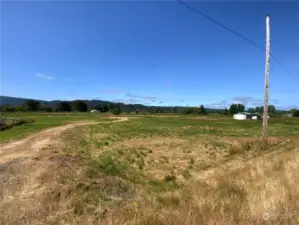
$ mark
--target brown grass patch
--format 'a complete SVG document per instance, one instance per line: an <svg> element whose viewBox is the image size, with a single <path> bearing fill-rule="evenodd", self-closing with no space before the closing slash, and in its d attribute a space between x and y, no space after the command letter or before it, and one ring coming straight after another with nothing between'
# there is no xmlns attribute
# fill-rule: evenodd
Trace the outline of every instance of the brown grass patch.
<svg viewBox="0 0 299 225"><path fill-rule="evenodd" d="M238 160L230 163L223 167L208 172L206 176L200 176L185 188L173 194L163 195L143 204L134 215L137 216L128 218L129 214L125 215L118 215L116 220L120 224L130 221L130 224L156 224L191 225L202 224L237 225L257 224L264 225L269 224L273 225L294 224L298 224L299 196L299 190L297 183L299 179L299 160L298 147L289 152L283 152L266 156L260 156L246 162Z"/></svg>
<svg viewBox="0 0 299 225"><path fill-rule="evenodd" d="M129 159L130 163L138 167L139 158L143 161L142 168L142 173L148 177L161 180L171 172L172 172L177 176L178 180L183 181L186 179L183 175L184 171L189 170L189 174L196 174L196 171L201 170L205 170L221 160L225 159L226 152L224 146L216 146L215 144L211 143L209 139L197 138L183 139L176 137L154 137L152 138L136 138L119 142L117 142L102 149L101 152L110 149L123 149L122 159Z"/></svg>

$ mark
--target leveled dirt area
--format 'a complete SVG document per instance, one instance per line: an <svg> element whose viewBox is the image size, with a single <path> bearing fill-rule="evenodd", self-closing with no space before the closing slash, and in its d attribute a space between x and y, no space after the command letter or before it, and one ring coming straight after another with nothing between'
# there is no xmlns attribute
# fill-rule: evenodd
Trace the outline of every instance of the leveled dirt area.
<svg viewBox="0 0 299 225"><path fill-rule="evenodd" d="M78 123L74 123L45 130L34 135L21 140L10 142L6 144L2 144L0 147L0 164L9 163L9 161L14 160L25 157L33 156L40 150L46 146L53 143L58 136L63 132L74 127L87 125L96 124L95 122L80 122Z"/></svg>
<svg viewBox="0 0 299 225"><path fill-rule="evenodd" d="M10 160L15 160L21 157L25 157L32 156L38 152L41 149L50 144L53 144L58 136L63 132L70 129L80 126L90 125L100 123L98 122L77 122L69 124L63 126L59 126L54 128L47 129L36 134L21 140L15 141L0 145L0 164L9 163ZM116 121L102 122L101 123L121 122L129 119L126 117L108 117L112 119L116 119Z"/></svg>

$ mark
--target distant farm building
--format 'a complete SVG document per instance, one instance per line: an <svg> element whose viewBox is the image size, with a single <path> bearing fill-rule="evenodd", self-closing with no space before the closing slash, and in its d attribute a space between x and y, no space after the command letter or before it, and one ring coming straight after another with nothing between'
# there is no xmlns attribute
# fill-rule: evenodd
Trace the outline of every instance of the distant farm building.
<svg viewBox="0 0 299 225"><path fill-rule="evenodd" d="M233 119L238 120L257 120L261 119L261 116L257 114L244 112L241 112L233 115Z"/></svg>
<svg viewBox="0 0 299 225"><path fill-rule="evenodd" d="M90 111L92 113L97 113L101 111L95 109Z"/></svg>

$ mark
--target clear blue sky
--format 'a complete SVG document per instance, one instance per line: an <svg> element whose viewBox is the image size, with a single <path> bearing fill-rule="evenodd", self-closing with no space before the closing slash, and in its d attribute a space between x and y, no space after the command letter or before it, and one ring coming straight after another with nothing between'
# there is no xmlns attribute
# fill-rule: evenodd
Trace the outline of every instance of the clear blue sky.
<svg viewBox="0 0 299 225"><path fill-rule="evenodd" d="M208 107L223 107L234 102L242 102L248 106L261 104L263 98L265 53L243 40L207 20L175 1L113 1L83 2L54 1L40 2L36 1L26 2L1 2L1 95L27 97L47 100L60 99L99 99L155 105L198 105L203 104ZM296 79L298 84L272 59L270 70L270 103L274 103L279 108L291 107L299 104L299 2L269 1L258 2L242 1L190 1L189 4L261 45L265 47L265 16L269 13L271 17L271 49L279 58Z"/></svg>

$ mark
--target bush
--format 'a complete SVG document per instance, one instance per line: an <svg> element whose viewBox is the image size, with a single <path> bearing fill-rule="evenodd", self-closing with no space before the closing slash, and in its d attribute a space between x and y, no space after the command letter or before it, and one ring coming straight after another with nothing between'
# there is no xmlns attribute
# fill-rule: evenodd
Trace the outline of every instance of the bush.
<svg viewBox="0 0 299 225"><path fill-rule="evenodd" d="M114 110L113 108L111 112L115 115L119 115L121 113L121 109L119 108L114 108Z"/></svg>
<svg viewBox="0 0 299 225"><path fill-rule="evenodd" d="M293 112L293 116L295 117L299 117L299 110L297 110Z"/></svg>

